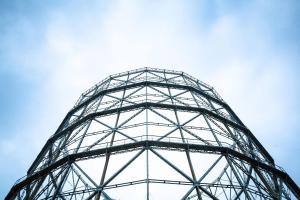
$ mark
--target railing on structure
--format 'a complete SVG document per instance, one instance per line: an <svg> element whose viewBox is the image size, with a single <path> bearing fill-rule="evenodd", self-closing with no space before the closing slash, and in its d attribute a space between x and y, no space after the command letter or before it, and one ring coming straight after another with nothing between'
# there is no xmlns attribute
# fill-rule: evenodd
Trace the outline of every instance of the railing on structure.
<svg viewBox="0 0 300 200"><path fill-rule="evenodd" d="M115 88L113 87L124 85L121 83L117 83L111 84L107 87L104 83L108 81L112 78L117 77L128 74L134 73L141 72L147 69L149 70L164 73L162 72L172 73L180 75L183 75L194 81L194 85L192 82L188 82L180 80L171 80L167 81L167 82L180 85L193 87L194 88L200 90L209 95L220 100L220 101L224 102L220 95L214 90L214 88L185 73L177 71L165 70L161 70L153 68L141 68L143 69L139 69L126 72L113 75L110 76L100 82L82 94L75 104L74 108L75 107L89 99L92 96L106 89ZM157 82L164 81L164 79L145 76L144 76L130 80L131 83L137 83L145 81L152 81ZM199 84L206 88L208 90L204 90L200 88L198 84ZM210 91L211 93L207 92ZM91 92L94 91L94 93Z"/></svg>

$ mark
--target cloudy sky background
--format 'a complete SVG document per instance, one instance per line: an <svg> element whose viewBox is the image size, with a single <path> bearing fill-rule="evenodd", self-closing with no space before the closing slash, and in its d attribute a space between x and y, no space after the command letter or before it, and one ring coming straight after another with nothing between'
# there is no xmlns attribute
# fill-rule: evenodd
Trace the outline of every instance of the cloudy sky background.
<svg viewBox="0 0 300 200"><path fill-rule="evenodd" d="M272 155L278 165L282 166L296 182L300 186L300 126L300 108L299 104L300 92L299 78L300 74L300 1L263 0L243 1L126 1L66 1L40 1L0 0L0 166L0 199L4 198L10 188L16 180L24 175L50 135L52 135L66 114L72 107L82 92L111 74L146 66L184 71L213 86Z"/></svg>

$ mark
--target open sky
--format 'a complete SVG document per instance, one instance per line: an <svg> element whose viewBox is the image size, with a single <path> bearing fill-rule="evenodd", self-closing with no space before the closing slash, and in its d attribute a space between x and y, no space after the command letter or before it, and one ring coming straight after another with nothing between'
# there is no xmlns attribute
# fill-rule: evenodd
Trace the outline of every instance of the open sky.
<svg viewBox="0 0 300 200"><path fill-rule="evenodd" d="M212 0L184 1L175 0L165 1L121 1L78 0L74 1L62 0L47 1L0 0L0 7L0 198L2 200L16 180L24 175L46 141L54 132L66 114L72 107L82 92L111 74L146 66L184 71L213 86L272 155L278 165L282 166L295 181L300 186L300 108L299 104L300 92L300 0L282 0L216 1Z"/></svg>

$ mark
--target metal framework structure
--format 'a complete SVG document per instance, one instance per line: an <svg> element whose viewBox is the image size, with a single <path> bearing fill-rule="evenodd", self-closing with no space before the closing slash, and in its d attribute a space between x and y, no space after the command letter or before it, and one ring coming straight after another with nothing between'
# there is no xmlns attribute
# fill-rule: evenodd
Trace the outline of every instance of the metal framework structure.
<svg viewBox="0 0 300 200"><path fill-rule="evenodd" d="M300 199L300 189L285 171L276 166L271 156L256 138L212 87L182 72L149 68L143 68L110 76L82 94L76 104L67 115L55 133L50 137L29 169L26 176L17 181L6 197L7 200L16 199L61 199L66 200L93 199L97 200L108 199L223 199Z"/></svg>

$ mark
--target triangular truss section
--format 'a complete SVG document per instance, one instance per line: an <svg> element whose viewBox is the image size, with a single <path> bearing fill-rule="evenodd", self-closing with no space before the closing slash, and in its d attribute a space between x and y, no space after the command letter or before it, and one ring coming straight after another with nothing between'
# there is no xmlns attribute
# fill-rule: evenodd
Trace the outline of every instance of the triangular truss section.
<svg viewBox="0 0 300 200"><path fill-rule="evenodd" d="M272 157L254 135L242 122L229 106L212 87L183 72L146 67L109 76L82 94L75 105L68 113L56 131L48 140L29 169L26 176L16 182L7 195L5 200L37 200L41 199L84 200L144 199L148 200L157 199L226 200L251 199L282 199L287 200L300 199L300 189L287 173L280 168L276 166Z"/></svg>

